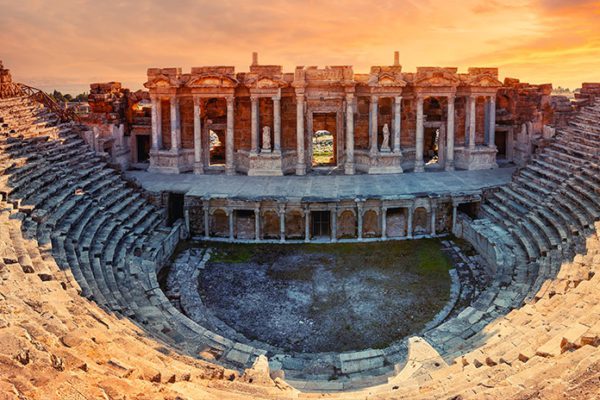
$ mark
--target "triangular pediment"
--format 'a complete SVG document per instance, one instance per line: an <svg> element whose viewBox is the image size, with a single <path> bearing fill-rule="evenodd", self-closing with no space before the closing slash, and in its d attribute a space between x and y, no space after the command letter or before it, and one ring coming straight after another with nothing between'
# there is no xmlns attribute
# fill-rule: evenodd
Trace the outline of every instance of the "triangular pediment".
<svg viewBox="0 0 600 400"><path fill-rule="evenodd" d="M193 88L209 88L230 87L234 87L238 85L236 80L226 76L214 75L207 75L209 76L194 77L190 79L186 86Z"/></svg>
<svg viewBox="0 0 600 400"><path fill-rule="evenodd" d="M455 86L456 81L445 76L441 74L435 74L435 75L422 79L417 82L419 86L432 86L436 87L445 86Z"/></svg>
<svg viewBox="0 0 600 400"><path fill-rule="evenodd" d="M159 75L150 80L144 84L144 87L149 88L164 88L173 86L171 79L168 76L164 75Z"/></svg>
<svg viewBox="0 0 600 400"><path fill-rule="evenodd" d="M494 77L490 75L481 75L473 78L468 81L468 85L472 86L483 87L498 87L502 86L502 82L501 82Z"/></svg>

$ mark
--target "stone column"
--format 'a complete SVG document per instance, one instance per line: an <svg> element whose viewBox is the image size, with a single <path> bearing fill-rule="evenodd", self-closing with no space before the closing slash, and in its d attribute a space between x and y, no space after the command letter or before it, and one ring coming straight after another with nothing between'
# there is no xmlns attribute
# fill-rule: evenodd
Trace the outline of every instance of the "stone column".
<svg viewBox="0 0 600 400"><path fill-rule="evenodd" d="M309 242L310 240L310 212L308 206L306 206L304 215L305 217L305 242Z"/></svg>
<svg viewBox="0 0 600 400"><path fill-rule="evenodd" d="M375 157L378 152L378 98L375 94L371 96L370 111L370 135L371 133L370 142L370 156Z"/></svg>
<svg viewBox="0 0 600 400"><path fill-rule="evenodd" d="M381 230L382 228L381 237L382 239L386 239L387 237L387 207L382 207L381 212Z"/></svg>
<svg viewBox="0 0 600 400"><path fill-rule="evenodd" d="M225 169L227 175L235 175L234 156L234 96L229 96L231 97L227 97L227 117L226 140L226 162Z"/></svg>
<svg viewBox="0 0 600 400"><path fill-rule="evenodd" d="M359 241L362 241L363 237L363 203L364 202L361 201L357 202L357 213L358 229L357 236Z"/></svg>
<svg viewBox="0 0 600 400"><path fill-rule="evenodd" d="M454 233L455 225L456 227L457 215L457 207L458 205L453 203L452 214L452 222L451 233Z"/></svg>
<svg viewBox="0 0 600 400"><path fill-rule="evenodd" d="M305 138L304 117L304 94L298 94L297 99L297 154L296 175L306 175L306 170L304 142Z"/></svg>
<svg viewBox="0 0 600 400"><path fill-rule="evenodd" d="M448 111L447 122L447 129L446 140L447 138L446 148L447 154L446 153L445 171L454 171L454 159L455 125L455 96L448 96L448 106L447 113Z"/></svg>
<svg viewBox="0 0 600 400"><path fill-rule="evenodd" d="M281 153L281 99L280 95L278 95L273 97L274 134L274 142L273 153Z"/></svg>
<svg viewBox="0 0 600 400"><path fill-rule="evenodd" d="M285 242L285 205L280 205L279 208L279 214L280 242Z"/></svg>
<svg viewBox="0 0 600 400"><path fill-rule="evenodd" d="M151 116L152 120L152 150L155 151L159 150L159 142L158 129L160 122L159 108L160 104L160 100L155 96L151 97L152 108L152 112Z"/></svg>
<svg viewBox="0 0 600 400"><path fill-rule="evenodd" d="M414 208L410 207L406 210L408 210L408 221L407 238L409 238L409 239L413 237L413 209Z"/></svg>
<svg viewBox="0 0 600 400"><path fill-rule="evenodd" d="M193 170L195 174L203 174L203 166L201 158L202 150L201 138L201 134L200 97L194 97L194 136L194 168Z"/></svg>
<svg viewBox="0 0 600 400"><path fill-rule="evenodd" d="M476 96L470 96L469 99L469 150L475 150L476 126L476 100L477 100Z"/></svg>
<svg viewBox="0 0 600 400"><path fill-rule="evenodd" d="M469 135L470 115L470 97L466 96L468 97L465 97L465 133L465 147L467 147L469 143Z"/></svg>
<svg viewBox="0 0 600 400"><path fill-rule="evenodd" d="M355 173L354 154L354 117L353 98L354 98L352 94L347 94L346 99L346 155L345 170L345 174L349 175L353 175Z"/></svg>
<svg viewBox="0 0 600 400"><path fill-rule="evenodd" d="M255 220L255 241L260 241L261 236L260 229L260 210L257 206L254 210Z"/></svg>
<svg viewBox="0 0 600 400"><path fill-rule="evenodd" d="M259 142L259 120L258 122L259 117L258 98L254 97L251 97L251 154L258 154Z"/></svg>
<svg viewBox="0 0 600 400"><path fill-rule="evenodd" d="M417 100L416 132L415 160L414 172L424 172L423 149L424 151L424 125L423 104L424 98L418 95Z"/></svg>
<svg viewBox="0 0 600 400"><path fill-rule="evenodd" d="M335 209L330 210L331 214L331 241L336 243L337 239L337 207L333 208Z"/></svg>
<svg viewBox="0 0 600 400"><path fill-rule="evenodd" d="M436 209L435 205L432 205L431 210L431 235L434 236L436 235Z"/></svg>
<svg viewBox="0 0 600 400"><path fill-rule="evenodd" d="M495 95L490 97L489 112L489 127L488 146L493 149L497 148L496 147L495 142L496 116L496 99Z"/></svg>
<svg viewBox="0 0 600 400"><path fill-rule="evenodd" d="M209 210L209 201L204 199L203 203L204 221L205 239L209 239L210 235L210 231L209 218L210 217Z"/></svg>
<svg viewBox="0 0 600 400"><path fill-rule="evenodd" d="M228 209L229 232L229 240L232 241L234 240L234 210L232 209Z"/></svg>
<svg viewBox="0 0 600 400"><path fill-rule="evenodd" d="M170 103L171 135L171 151L178 152L180 139L181 136L179 132L180 128L179 117L180 119L179 110L179 104L178 99L176 95L172 95L170 99Z"/></svg>
<svg viewBox="0 0 600 400"><path fill-rule="evenodd" d="M401 105L402 97L397 95L394 99L394 124L393 147L393 153L401 153Z"/></svg>

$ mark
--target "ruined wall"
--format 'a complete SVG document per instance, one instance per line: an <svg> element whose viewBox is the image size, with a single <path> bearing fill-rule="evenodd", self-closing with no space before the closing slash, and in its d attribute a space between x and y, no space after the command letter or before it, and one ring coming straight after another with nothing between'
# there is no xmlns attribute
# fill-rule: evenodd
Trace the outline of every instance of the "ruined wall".
<svg viewBox="0 0 600 400"><path fill-rule="evenodd" d="M19 95L20 91L18 87L13 83L11 73L10 75L10 70L4 68L1 59L0 62L0 98L4 98L13 97Z"/></svg>
<svg viewBox="0 0 600 400"><path fill-rule="evenodd" d="M282 150L296 150L297 141L296 128L297 121L296 114L296 110L297 104L295 96L290 94L289 96L282 96L281 103L281 125L282 133L281 142Z"/></svg>

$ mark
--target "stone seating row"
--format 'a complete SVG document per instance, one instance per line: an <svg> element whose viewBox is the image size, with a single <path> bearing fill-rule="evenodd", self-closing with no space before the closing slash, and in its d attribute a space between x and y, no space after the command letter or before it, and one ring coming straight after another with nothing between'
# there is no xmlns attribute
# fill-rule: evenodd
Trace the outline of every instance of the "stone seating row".
<svg viewBox="0 0 600 400"><path fill-rule="evenodd" d="M557 365L584 367L598 359L600 304L598 290L599 245L594 220L597 216L596 177L594 163L573 160L576 150L559 146L549 148L538 157L553 167L521 170L509 187L490 194L482 206L482 219L472 221L497 244L498 267L495 280L467 310L431 331L427 337L450 365L437 361L419 373L406 373L397 379L380 370L387 384L368 391L327 396L333 398L424 398L436 398L457 395L476 398L498 395L508 396L535 385L540 376L557 376ZM47 139L30 140L26 129L19 133L4 129L0 134L2 173L9 178L3 181L1 222L9 226L8 232L0 230L1 263L9 262L11 274L21 278L14 283L25 294L28 286L49 288L67 282L116 317L127 316L169 346L197 354L201 351L231 365L247 366L259 350L229 341L194 324L175 310L159 289L153 262L137 254L156 254L169 229L163 227L163 214L143 200L143 194L122 183L119 176L96 158L86 165L86 157L68 160L81 154L76 151L61 156L61 149L69 144L66 131L54 130ZM327 381L325 373L318 382L289 379L306 390L353 389L352 384ZM153 358L151 362L138 355L129 362L152 368L162 364ZM570 162L576 163L575 176L571 178L556 168ZM126 350L111 346L109 350L115 359L126 360ZM109 364L94 365L94 373L105 374ZM266 398L286 398L285 393L263 392ZM296 397L313 398L322 394L301 393ZM380 382L367 375L362 378L369 384ZM214 384L232 390L225 382ZM175 376L176 369L162 367ZM13 146L9 138L22 143ZM0 101L0 119L4 107ZM80 142L72 148L85 147ZM532 300L520 307L529 296ZM28 167L30 162L40 168Z"/></svg>
<svg viewBox="0 0 600 400"><path fill-rule="evenodd" d="M12 162L10 169L4 169L11 177L8 181L7 199L25 211L24 230L41 244L49 243L61 267L70 269L81 288L82 294L108 310L132 317L143 326L154 324L157 329L150 329L161 339L188 346L194 354L201 348L224 358L225 363L236 344L193 325L190 321L180 322L181 316L164 306L167 301L155 293L149 295L146 291L158 289L158 285L149 281L143 284L149 273L138 265L139 271L130 270L135 257L130 256L136 249L141 253L152 253L152 246L165 238L158 238L154 244L148 239L164 222L164 215L148 203L140 193L123 184L117 174L84 146L83 141L70 131L61 129L54 132L54 136L42 137L30 130L4 132L7 136L5 143L14 141L14 145L3 147L6 161ZM238 366L248 366L261 351L250 348L244 348L236 353L245 354L245 359ZM14 163L15 159L34 159L37 168L29 167L29 163ZM26 107L25 111L34 112L41 111L35 107ZM236 357L231 354L231 364L236 364Z"/></svg>

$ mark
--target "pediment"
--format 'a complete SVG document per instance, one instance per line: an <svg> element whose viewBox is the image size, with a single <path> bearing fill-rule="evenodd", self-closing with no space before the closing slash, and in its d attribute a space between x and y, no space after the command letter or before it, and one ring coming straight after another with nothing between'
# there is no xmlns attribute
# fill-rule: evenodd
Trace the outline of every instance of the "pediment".
<svg viewBox="0 0 600 400"><path fill-rule="evenodd" d="M193 88L220 88L224 87L229 88L237 86L237 82L236 80L226 76L211 75L207 76L203 76L190 79L186 86Z"/></svg>
<svg viewBox="0 0 600 400"><path fill-rule="evenodd" d="M266 78L260 78L256 81L256 85L254 85L258 88L277 88L279 87L279 83L271 79L264 77Z"/></svg>
<svg viewBox="0 0 600 400"><path fill-rule="evenodd" d="M152 88L165 88L175 86L169 77L165 75L160 75L156 77L143 84L145 85L143 86L149 89Z"/></svg>
<svg viewBox="0 0 600 400"><path fill-rule="evenodd" d="M433 76L427 77L419 80L417 83L420 86L432 87L453 86L456 84L456 80L448 77L441 74L434 74Z"/></svg>
<svg viewBox="0 0 600 400"><path fill-rule="evenodd" d="M498 87L502 86L502 82L501 82L494 77L490 75L481 75L476 77L475 77L467 82L469 86L486 87Z"/></svg>

